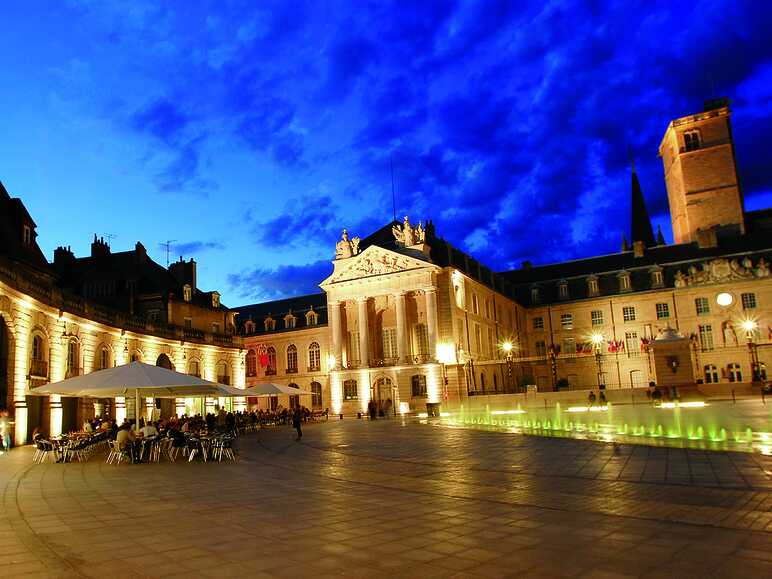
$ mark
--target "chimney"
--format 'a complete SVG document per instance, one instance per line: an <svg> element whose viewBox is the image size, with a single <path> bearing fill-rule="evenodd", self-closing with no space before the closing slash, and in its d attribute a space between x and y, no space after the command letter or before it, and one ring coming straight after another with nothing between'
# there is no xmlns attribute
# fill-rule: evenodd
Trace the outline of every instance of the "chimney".
<svg viewBox="0 0 772 579"><path fill-rule="evenodd" d="M189 284L194 292L196 289L196 263L192 258L187 262L180 257L179 261L169 265L169 271L175 279L181 285Z"/></svg>
<svg viewBox="0 0 772 579"><path fill-rule="evenodd" d="M91 245L91 257L102 257L110 255L110 249L107 243L105 242L103 237L97 238L96 233L94 236L94 240Z"/></svg>
<svg viewBox="0 0 772 579"><path fill-rule="evenodd" d="M135 246L135 256L138 263L141 263L145 261L147 257L146 249L142 243L138 241Z"/></svg>
<svg viewBox="0 0 772 579"><path fill-rule="evenodd" d="M69 246L68 247L58 246L54 251L54 266L67 266L75 261L75 257Z"/></svg>

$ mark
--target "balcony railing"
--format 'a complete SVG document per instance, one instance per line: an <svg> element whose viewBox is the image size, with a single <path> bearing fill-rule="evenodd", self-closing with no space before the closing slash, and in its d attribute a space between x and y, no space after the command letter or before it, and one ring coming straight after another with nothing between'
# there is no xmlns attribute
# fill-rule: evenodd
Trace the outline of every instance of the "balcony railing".
<svg viewBox="0 0 772 579"><path fill-rule="evenodd" d="M247 370L246 372L246 376L249 377L256 377L257 375L257 371L255 370Z"/></svg>
<svg viewBox="0 0 772 579"><path fill-rule="evenodd" d="M375 367L394 366L399 364L399 357L389 357L387 358L379 358L370 360L370 366Z"/></svg>
<svg viewBox="0 0 772 579"><path fill-rule="evenodd" d="M269 368L271 367L267 368L266 367L265 374L267 376L275 376L276 374L276 369L274 368Z"/></svg>
<svg viewBox="0 0 772 579"><path fill-rule="evenodd" d="M286 371L287 374L294 374L298 373L298 371L297 367L293 367L295 368L287 368Z"/></svg>
<svg viewBox="0 0 772 579"><path fill-rule="evenodd" d="M218 374L217 378L217 382L221 384L228 385L230 385L230 381L231 379L229 375L219 376Z"/></svg>
<svg viewBox="0 0 772 579"><path fill-rule="evenodd" d="M38 378L48 378L48 363L46 360L32 359L30 361L30 376Z"/></svg>
<svg viewBox="0 0 772 579"><path fill-rule="evenodd" d="M204 332L193 328L183 327L183 337L187 340L204 340Z"/></svg>
<svg viewBox="0 0 772 579"><path fill-rule="evenodd" d="M316 365L317 366L309 366L307 369L308 372L319 372L320 370L320 366Z"/></svg>

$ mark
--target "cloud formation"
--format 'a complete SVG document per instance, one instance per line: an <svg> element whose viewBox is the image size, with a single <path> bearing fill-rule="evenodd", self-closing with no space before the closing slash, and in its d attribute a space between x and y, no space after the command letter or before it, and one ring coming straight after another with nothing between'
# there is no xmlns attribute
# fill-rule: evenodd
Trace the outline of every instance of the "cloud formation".
<svg viewBox="0 0 772 579"><path fill-rule="evenodd" d="M318 284L333 272L330 260L321 260L303 265L286 265L273 268L256 267L237 274L229 274L228 279L229 288L237 294L243 300L257 302L313 293L321 291Z"/></svg>

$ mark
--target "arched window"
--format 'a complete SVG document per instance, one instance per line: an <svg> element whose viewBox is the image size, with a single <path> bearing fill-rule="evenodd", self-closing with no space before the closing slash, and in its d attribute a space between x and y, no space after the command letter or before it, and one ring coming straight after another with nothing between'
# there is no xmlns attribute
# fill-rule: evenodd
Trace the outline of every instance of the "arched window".
<svg viewBox="0 0 772 579"><path fill-rule="evenodd" d="M156 361L156 366L164 368L170 370L174 370L174 367L168 355L162 352L158 357Z"/></svg>
<svg viewBox="0 0 772 579"><path fill-rule="evenodd" d="M108 347L103 345L98 350L97 366L98 370L110 368L110 353Z"/></svg>
<svg viewBox="0 0 772 579"><path fill-rule="evenodd" d="M312 307L306 314L306 326L316 326L318 323L318 314L314 311Z"/></svg>
<svg viewBox="0 0 772 579"><path fill-rule="evenodd" d="M256 376L257 372L257 359L255 351L251 348L246 355L246 376L251 377Z"/></svg>
<svg viewBox="0 0 772 579"><path fill-rule="evenodd" d="M276 351L273 346L269 346L266 351L267 355L267 365L265 373L267 376L276 374Z"/></svg>
<svg viewBox="0 0 772 579"><path fill-rule="evenodd" d="M135 351L131 354L130 361L133 362L138 361L142 361L142 356L141 352L137 351Z"/></svg>
<svg viewBox="0 0 772 579"><path fill-rule="evenodd" d="M68 342L67 359L66 376L67 378L80 375L81 371L79 363L79 345L77 341L73 339Z"/></svg>
<svg viewBox="0 0 772 579"><path fill-rule="evenodd" d="M201 377L200 366L200 362L196 359L191 359L188 365L187 373L192 376Z"/></svg>
<svg viewBox="0 0 772 579"><path fill-rule="evenodd" d="M255 332L255 322L250 319L245 322L245 333L247 334L251 334Z"/></svg>
<svg viewBox="0 0 772 579"><path fill-rule="evenodd" d="M41 336L37 335L33 336L32 349L32 360L44 360L44 351L43 340Z"/></svg>
<svg viewBox="0 0 772 579"><path fill-rule="evenodd" d="M300 406L299 395L289 395L289 404L291 410ZM292 388L299 389L298 385L294 383L290 383L287 387Z"/></svg>
<svg viewBox="0 0 772 579"><path fill-rule="evenodd" d="M45 344L43 337L37 334L33 336L31 353L30 370L30 375L40 378L48 378L48 364L46 359Z"/></svg>
<svg viewBox="0 0 772 579"><path fill-rule="evenodd" d="M705 383L719 383L719 377L717 367L711 364L704 367L704 375Z"/></svg>
<svg viewBox="0 0 772 579"><path fill-rule="evenodd" d="M298 362L297 349L294 344L290 344L287 349L287 364L286 373L297 373L298 369Z"/></svg>
<svg viewBox="0 0 772 579"><path fill-rule="evenodd" d="M312 400L312 407L316 408L320 408L322 405L322 387L320 383L316 382L311 382Z"/></svg>
<svg viewBox="0 0 772 579"><path fill-rule="evenodd" d="M696 150L700 148L700 135L699 131L684 132L684 147L686 152Z"/></svg>
<svg viewBox="0 0 772 579"><path fill-rule="evenodd" d="M226 361L221 361L217 363L217 382L226 385L230 385L230 377L229 366Z"/></svg>
<svg viewBox="0 0 772 579"><path fill-rule="evenodd" d="M344 381L343 388L344 400L349 401L358 399L358 390L357 381L353 379L348 380Z"/></svg>
<svg viewBox="0 0 772 579"><path fill-rule="evenodd" d="M309 372L319 371L321 366L320 346L317 342L313 342L309 345L308 354L308 368Z"/></svg>
<svg viewBox="0 0 772 579"><path fill-rule="evenodd" d="M727 367L728 373L728 377L730 382L742 382L742 374L740 365L735 363L730 363Z"/></svg>
<svg viewBox="0 0 772 579"><path fill-rule="evenodd" d="M266 332L269 331L275 330L275 325L276 323L274 319L269 315L265 318L264 323L264 328Z"/></svg>

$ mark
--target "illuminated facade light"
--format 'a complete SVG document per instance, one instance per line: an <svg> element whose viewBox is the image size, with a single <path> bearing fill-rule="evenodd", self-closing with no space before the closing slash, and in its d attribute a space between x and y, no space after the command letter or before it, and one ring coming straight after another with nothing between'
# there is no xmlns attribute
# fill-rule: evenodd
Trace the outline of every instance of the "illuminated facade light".
<svg viewBox="0 0 772 579"><path fill-rule="evenodd" d="M734 298L732 294L728 292L720 292L716 297L716 303L720 306L725 307L730 306L734 302Z"/></svg>

